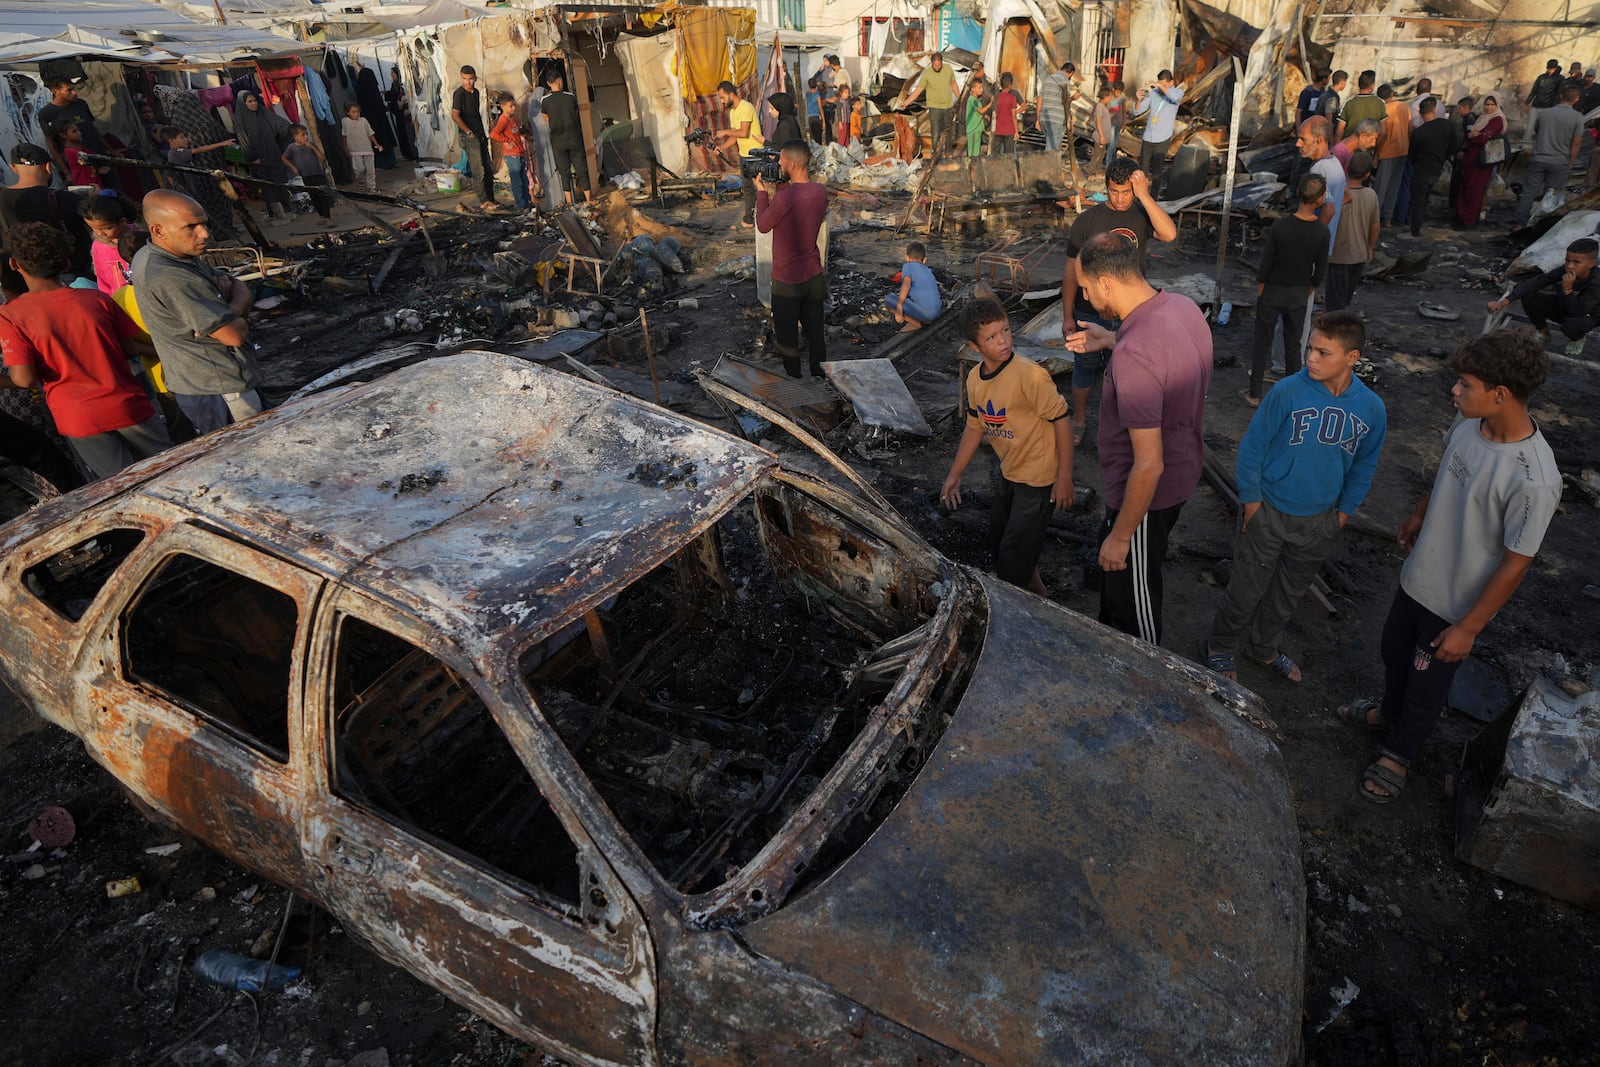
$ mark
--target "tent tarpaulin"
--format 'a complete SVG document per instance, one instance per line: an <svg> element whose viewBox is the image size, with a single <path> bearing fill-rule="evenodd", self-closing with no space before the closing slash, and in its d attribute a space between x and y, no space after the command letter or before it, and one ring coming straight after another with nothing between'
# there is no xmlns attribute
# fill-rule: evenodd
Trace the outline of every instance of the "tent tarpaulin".
<svg viewBox="0 0 1600 1067"><path fill-rule="evenodd" d="M705 97L714 94L720 81L729 80L740 87L756 79L755 12L748 8L683 8L675 14L676 35L678 39L680 78L686 98Z"/></svg>

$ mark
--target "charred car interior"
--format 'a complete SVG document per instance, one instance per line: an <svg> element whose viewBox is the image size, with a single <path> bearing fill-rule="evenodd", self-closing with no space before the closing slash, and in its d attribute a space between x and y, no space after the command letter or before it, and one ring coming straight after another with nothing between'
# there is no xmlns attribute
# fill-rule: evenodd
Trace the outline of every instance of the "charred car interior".
<svg viewBox="0 0 1600 1067"><path fill-rule="evenodd" d="M622 826L662 877L686 895L712 890L759 853L844 755L904 673L914 649L929 637L938 601L929 590L941 574L933 558L918 563L881 537L788 485L770 480L680 552L574 626L537 644L522 657L522 674L539 706ZM856 810L865 815L875 800L889 809L940 735L960 688L956 683L912 712L901 750ZM870 830L870 815L852 828L856 834Z"/></svg>

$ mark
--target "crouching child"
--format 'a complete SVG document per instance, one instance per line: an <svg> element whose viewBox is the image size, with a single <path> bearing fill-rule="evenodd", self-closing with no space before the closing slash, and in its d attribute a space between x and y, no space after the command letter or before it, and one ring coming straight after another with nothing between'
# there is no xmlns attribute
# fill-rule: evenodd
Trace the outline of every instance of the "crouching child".
<svg viewBox="0 0 1600 1067"><path fill-rule="evenodd" d="M996 572L1001 579L1043 595L1047 593L1037 568L1052 509L1069 507L1073 504L1071 427L1066 402L1045 369L1030 360L1013 356L1010 324L1004 307L990 298L971 301L962 311L963 330L982 358L967 379L968 410L966 427L941 492L941 501L952 511L960 506L962 474L986 439L1001 461L1001 478L991 513L991 537L996 558Z"/></svg>
<svg viewBox="0 0 1600 1067"><path fill-rule="evenodd" d="M1240 442L1235 469L1244 523L1236 543L1230 581L1200 653L1207 667L1230 678L1236 677L1236 656L1239 652L1293 683L1303 680L1299 666L1277 646L1279 634L1324 562L1332 555L1344 524L1361 504L1371 484L1386 432L1386 411L1381 399L1353 375L1364 341L1364 322L1353 312L1331 312L1314 319L1304 368L1277 383L1268 393Z"/></svg>
<svg viewBox="0 0 1600 1067"><path fill-rule="evenodd" d="M1528 399L1546 380L1550 363L1534 333L1525 329L1501 329L1466 341L1450 361L1459 377L1451 393L1459 416L1448 432L1432 491L1400 526L1396 541L1409 552L1380 640L1385 679L1381 701L1359 700L1339 708L1336 715L1348 724L1387 735L1357 787L1362 798L1380 804L1391 802L1407 784L1411 767L1438 723L1456 672L1480 634L1525 579L1559 502L1563 482L1550 449L1528 412Z"/></svg>
<svg viewBox="0 0 1600 1067"><path fill-rule="evenodd" d="M891 294L885 297L886 308L894 313L896 321L903 323L901 332L915 331L937 319L943 309L937 281L926 263L926 247L920 242L910 242L905 248L905 260L901 273L901 284L898 294Z"/></svg>

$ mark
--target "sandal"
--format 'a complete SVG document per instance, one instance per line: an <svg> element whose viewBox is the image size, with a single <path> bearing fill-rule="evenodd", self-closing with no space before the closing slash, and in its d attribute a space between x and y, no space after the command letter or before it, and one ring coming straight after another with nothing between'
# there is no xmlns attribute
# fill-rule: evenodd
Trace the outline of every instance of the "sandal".
<svg viewBox="0 0 1600 1067"><path fill-rule="evenodd" d="M1267 661L1256 660L1260 665L1276 673L1292 684L1299 684L1302 679L1295 677L1299 672L1297 664L1284 653L1280 652L1271 660Z"/></svg>
<svg viewBox="0 0 1600 1067"><path fill-rule="evenodd" d="M1339 706L1335 712L1336 717L1342 722L1353 727L1371 732L1386 732L1389 728L1389 722L1382 716L1378 702L1368 699L1360 699L1347 704Z"/></svg>
<svg viewBox="0 0 1600 1067"><path fill-rule="evenodd" d="M1210 648L1209 639L1202 639L1199 643L1199 650L1202 661L1206 668L1230 680L1237 680L1237 669L1234 655L1230 653L1213 653Z"/></svg>
<svg viewBox="0 0 1600 1067"><path fill-rule="evenodd" d="M1084 423L1073 422L1073 427L1072 442L1074 446L1078 446L1082 445L1086 437L1087 425L1086 419Z"/></svg>
<svg viewBox="0 0 1600 1067"><path fill-rule="evenodd" d="M1259 408L1262 398L1251 395L1247 390L1240 393L1241 397L1251 409Z"/></svg>
<svg viewBox="0 0 1600 1067"><path fill-rule="evenodd" d="M1378 757L1364 771L1358 790L1364 799L1375 804L1388 804L1397 798L1403 791L1409 779L1410 761L1385 748L1380 748ZM1385 758L1403 767L1407 773L1398 773L1383 764ZM1371 784L1386 790L1381 793L1368 788Z"/></svg>

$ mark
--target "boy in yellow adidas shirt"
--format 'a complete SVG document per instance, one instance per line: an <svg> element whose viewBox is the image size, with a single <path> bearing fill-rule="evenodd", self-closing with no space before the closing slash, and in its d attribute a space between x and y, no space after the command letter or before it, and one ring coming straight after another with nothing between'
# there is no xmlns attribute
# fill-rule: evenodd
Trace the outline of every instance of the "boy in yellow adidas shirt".
<svg viewBox="0 0 1600 1067"><path fill-rule="evenodd" d="M962 312L964 333L983 359L969 374L967 425L941 492L941 501L953 511L961 504L960 482L966 468L986 438L1000 459L1002 476L991 513L991 533L999 578L1042 595L1047 592L1036 568L1053 508L1068 509L1073 503L1071 426L1067 405L1047 371L1036 362L1014 358L1009 321L1004 307L992 299L971 300Z"/></svg>

